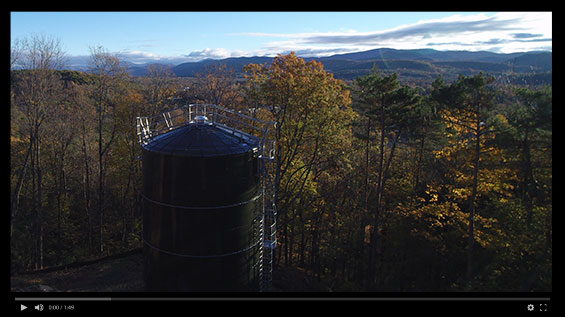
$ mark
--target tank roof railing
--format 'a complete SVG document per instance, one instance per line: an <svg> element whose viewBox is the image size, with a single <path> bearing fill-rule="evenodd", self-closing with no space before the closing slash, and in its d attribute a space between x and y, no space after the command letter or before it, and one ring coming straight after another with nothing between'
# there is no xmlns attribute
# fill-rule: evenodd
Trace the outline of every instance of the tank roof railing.
<svg viewBox="0 0 565 317"><path fill-rule="evenodd" d="M206 116L208 119L208 124L216 125L228 130L234 135L247 140L252 139L257 140L263 149L262 158L267 158L272 159L274 156L274 147L268 136L271 126L275 126L276 122L262 120L234 110L225 108L214 104L189 104L152 116L141 116L136 118L136 122L138 141L142 146L152 141L155 137L194 122L194 119L198 116Z"/></svg>

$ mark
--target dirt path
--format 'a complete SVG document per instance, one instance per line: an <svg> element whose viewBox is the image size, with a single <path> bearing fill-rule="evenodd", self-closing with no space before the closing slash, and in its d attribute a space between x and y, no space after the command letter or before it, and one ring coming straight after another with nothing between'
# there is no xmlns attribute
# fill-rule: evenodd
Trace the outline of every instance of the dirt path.
<svg viewBox="0 0 565 317"><path fill-rule="evenodd" d="M11 292L18 292L140 292L144 292L143 271L143 256L140 251L132 254L93 261L92 263L75 265L67 268L54 268L41 272L28 273L11 276ZM312 278L302 270L294 268L280 268L274 272L272 292L328 292L328 287Z"/></svg>
<svg viewBox="0 0 565 317"><path fill-rule="evenodd" d="M57 270L50 272L44 272L16 275L11 277L11 291L30 291L34 292L41 291L74 292L138 292L143 291L143 280L142 276L143 264L142 253L135 254L119 258L102 260L93 264L72 268Z"/></svg>

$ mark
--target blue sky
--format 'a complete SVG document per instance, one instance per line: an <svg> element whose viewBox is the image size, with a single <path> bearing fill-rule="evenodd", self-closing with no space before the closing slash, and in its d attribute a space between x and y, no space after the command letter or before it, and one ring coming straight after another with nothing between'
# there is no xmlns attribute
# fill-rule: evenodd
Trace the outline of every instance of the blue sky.
<svg viewBox="0 0 565 317"><path fill-rule="evenodd" d="M382 47L402 49L429 48L440 50L484 50L506 53L519 51L552 50L552 12L336 12L11 12L11 40L29 37L33 34L40 34L59 39L63 49L71 62L82 60L90 54L89 47L101 45L107 50L130 62L140 63L157 61L175 63L201 60L207 58L222 58L244 56L269 56L294 51L301 56L321 56L367 50Z"/></svg>

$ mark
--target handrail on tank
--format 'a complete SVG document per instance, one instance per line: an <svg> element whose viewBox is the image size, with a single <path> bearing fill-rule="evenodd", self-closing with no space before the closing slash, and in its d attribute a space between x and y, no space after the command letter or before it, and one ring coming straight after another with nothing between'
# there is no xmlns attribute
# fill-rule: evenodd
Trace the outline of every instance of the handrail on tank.
<svg viewBox="0 0 565 317"><path fill-rule="evenodd" d="M188 124L194 122L195 116L206 116L209 123L219 125L231 130L232 134L235 134L235 130L250 137L259 138L260 145L272 147L268 151L268 158L272 159L274 156L274 148L271 144L267 145L268 134L271 126L275 126L275 122L258 119L237 111L229 109L213 104L189 104L152 116L142 116L136 117L137 134L139 143L143 145L147 144L155 137ZM258 132L259 135L250 134L240 130L243 128Z"/></svg>

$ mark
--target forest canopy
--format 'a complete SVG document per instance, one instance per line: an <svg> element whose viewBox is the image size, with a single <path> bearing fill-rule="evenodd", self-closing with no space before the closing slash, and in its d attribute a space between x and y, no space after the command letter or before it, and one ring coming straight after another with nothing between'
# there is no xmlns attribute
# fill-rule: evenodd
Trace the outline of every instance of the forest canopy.
<svg viewBox="0 0 565 317"><path fill-rule="evenodd" d="M376 66L371 73L346 82L337 79L316 60L306 61L292 53L275 57L271 63L245 65L245 78L238 78L226 67L214 67L194 78L178 78L165 68L152 67L146 77L132 77L121 67L119 59L101 47L91 48L90 72L63 70L60 44L52 39L35 37L20 48L25 54L12 55L27 69L10 71L10 223L11 269L13 273L72 263L141 248L142 221L140 212L141 164L135 125L136 116L151 116L187 103L211 103L276 122L275 184L278 225L275 267L298 267L315 279L325 281L335 291L552 291L552 86L504 84L488 74L462 75L448 83L440 76L427 88L401 82L396 73L384 74Z"/></svg>

